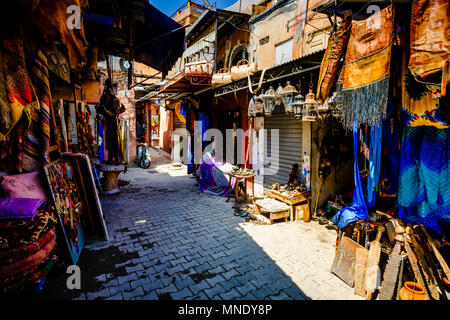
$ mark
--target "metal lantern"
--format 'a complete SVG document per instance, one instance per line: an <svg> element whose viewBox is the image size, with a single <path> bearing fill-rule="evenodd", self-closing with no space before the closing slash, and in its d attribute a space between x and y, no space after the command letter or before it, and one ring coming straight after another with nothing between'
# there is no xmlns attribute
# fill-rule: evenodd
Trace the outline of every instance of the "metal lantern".
<svg viewBox="0 0 450 320"><path fill-rule="evenodd" d="M319 102L317 108L317 110L318 118L323 121L330 115L330 110L326 101L322 106Z"/></svg>
<svg viewBox="0 0 450 320"><path fill-rule="evenodd" d="M285 111L288 115L293 113L293 108L292 104L294 99L294 95L298 93L297 89L292 85L291 85L290 81L287 81L287 85L286 86L282 91L281 96L283 103L285 107Z"/></svg>
<svg viewBox="0 0 450 320"><path fill-rule="evenodd" d="M343 101L341 93L336 91L333 94L328 100L328 107L329 105L331 115L337 119L341 117L341 111L343 103Z"/></svg>
<svg viewBox="0 0 450 320"><path fill-rule="evenodd" d="M255 110L256 116L262 116L264 113L264 90L262 90L260 95L256 98L255 105Z"/></svg>
<svg viewBox="0 0 450 320"><path fill-rule="evenodd" d="M266 116L270 116L272 113L274 109L276 104L275 100L276 96L276 93L272 86L271 85L268 91L264 94L261 95L261 97L263 101L264 113Z"/></svg>
<svg viewBox="0 0 450 320"><path fill-rule="evenodd" d="M281 105L282 103L282 95L281 97L283 90L283 88L280 83L279 86L275 92L275 104L277 105Z"/></svg>
<svg viewBox="0 0 450 320"><path fill-rule="evenodd" d="M300 93L294 97L294 100L292 104L294 115L295 118L297 119L301 119L302 117L302 113L304 98L302 94Z"/></svg>
<svg viewBox="0 0 450 320"><path fill-rule="evenodd" d="M303 104L302 116L302 120L305 121L315 121L318 115L317 110L318 104L316 100L315 99L315 95L312 91L312 88L310 88L309 92L306 96L306 98Z"/></svg>

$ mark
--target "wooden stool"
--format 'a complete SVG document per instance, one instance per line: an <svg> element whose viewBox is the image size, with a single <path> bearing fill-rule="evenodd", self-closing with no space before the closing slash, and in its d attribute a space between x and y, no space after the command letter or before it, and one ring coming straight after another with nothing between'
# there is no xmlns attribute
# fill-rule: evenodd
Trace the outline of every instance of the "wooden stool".
<svg viewBox="0 0 450 320"><path fill-rule="evenodd" d="M273 224L273 220L282 219L284 218L285 222L287 222L290 215L290 207L286 204L277 200L273 199L263 199L255 201L255 212L256 210L255 218L266 223ZM265 211L269 213L269 219L262 215L260 211Z"/></svg>
<svg viewBox="0 0 450 320"><path fill-rule="evenodd" d="M104 191L103 193L107 195L112 195L116 194L120 192L118 185L118 178L121 172L122 172L126 169L126 165L108 165L101 163L100 164L96 164L97 168L101 171L103 172L105 180L105 184L103 187Z"/></svg>

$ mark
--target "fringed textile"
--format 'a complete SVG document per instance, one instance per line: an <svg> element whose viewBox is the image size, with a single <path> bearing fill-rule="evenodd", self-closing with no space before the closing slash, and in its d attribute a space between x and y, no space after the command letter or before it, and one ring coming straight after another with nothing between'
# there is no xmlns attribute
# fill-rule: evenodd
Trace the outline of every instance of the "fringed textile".
<svg viewBox="0 0 450 320"><path fill-rule="evenodd" d="M365 20L359 21L353 21L345 59L343 81L343 92L344 106L342 110L343 122L344 127L351 130L354 120L359 124L366 124L372 126L378 124L381 118L385 117L388 98L391 50L392 44L393 20L393 6L391 5Z"/></svg>

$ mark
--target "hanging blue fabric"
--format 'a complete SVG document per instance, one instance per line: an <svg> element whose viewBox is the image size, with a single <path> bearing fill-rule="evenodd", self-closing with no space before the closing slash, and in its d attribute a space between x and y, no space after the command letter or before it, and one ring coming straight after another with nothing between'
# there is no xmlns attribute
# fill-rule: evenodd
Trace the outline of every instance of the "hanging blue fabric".
<svg viewBox="0 0 450 320"><path fill-rule="evenodd" d="M104 139L103 124L99 123L98 133L101 138L102 144L101 142L100 149L100 163L102 163L104 161L105 157L105 146Z"/></svg>
<svg viewBox="0 0 450 320"><path fill-rule="evenodd" d="M181 116L182 114L185 119L186 119L187 112L185 111L187 111L184 103L181 103L180 112Z"/></svg>
<svg viewBox="0 0 450 320"><path fill-rule="evenodd" d="M380 120L379 126L372 126L371 129L370 139L369 160L369 174L367 182L367 199L368 207L374 207L375 203L379 180L380 179L381 163L381 152L382 146L381 142L382 136L382 121Z"/></svg>
<svg viewBox="0 0 450 320"><path fill-rule="evenodd" d="M341 209L331 220L341 229L345 227L351 223L359 220L368 218L368 211L366 202L364 197L364 193L361 180L358 161L358 123L354 120L353 126L354 148L354 170L355 190L353 196L353 203L351 206Z"/></svg>
<svg viewBox="0 0 450 320"><path fill-rule="evenodd" d="M418 127L405 127L402 142L399 181L399 195L398 199L399 205L399 217L405 221L418 224L423 223L426 228L431 228L437 232L442 233L439 223L441 221L450 221L450 186L449 182L450 176L450 129L439 129L429 126L422 126Z"/></svg>
<svg viewBox="0 0 450 320"><path fill-rule="evenodd" d="M389 102L387 111L388 117L383 120L383 146L382 157L384 162L382 166L383 168L381 189L381 193L386 196L396 196L398 191L398 184L400 161L400 150L399 146L401 141L401 136L399 126L399 118L392 102Z"/></svg>

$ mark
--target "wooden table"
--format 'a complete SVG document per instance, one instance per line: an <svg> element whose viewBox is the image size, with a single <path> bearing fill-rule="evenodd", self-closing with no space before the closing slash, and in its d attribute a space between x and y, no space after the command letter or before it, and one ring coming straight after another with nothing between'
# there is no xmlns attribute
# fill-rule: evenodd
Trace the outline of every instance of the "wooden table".
<svg viewBox="0 0 450 320"><path fill-rule="evenodd" d="M229 172L221 171L225 174L229 175L229 188L231 189L232 178L236 178L236 184L234 188L236 202L239 198L239 182L243 180L244 182L244 188L246 188L248 178L249 179L255 178L255 174L246 176L242 176L238 175L233 172ZM252 201L254 201L254 182L252 185ZM247 199L247 194L245 190L245 195ZM228 200L231 196L231 192L230 194Z"/></svg>
<svg viewBox="0 0 450 320"><path fill-rule="evenodd" d="M310 191L304 192L294 196L290 197L287 196L282 194L282 192L275 190L270 190L272 191L267 191L266 190L265 195L283 202L289 205L290 207L290 222L294 221L294 217L295 207L296 205L303 204L305 203L309 205L309 202L311 198L311 193Z"/></svg>
<svg viewBox="0 0 450 320"><path fill-rule="evenodd" d="M282 219L286 222L290 214L290 207L283 202L273 199L267 198L265 199L257 200L255 203L255 213L254 217L259 220L269 224L273 224L273 220ZM261 210L269 213L269 218L267 218L261 214Z"/></svg>

